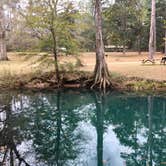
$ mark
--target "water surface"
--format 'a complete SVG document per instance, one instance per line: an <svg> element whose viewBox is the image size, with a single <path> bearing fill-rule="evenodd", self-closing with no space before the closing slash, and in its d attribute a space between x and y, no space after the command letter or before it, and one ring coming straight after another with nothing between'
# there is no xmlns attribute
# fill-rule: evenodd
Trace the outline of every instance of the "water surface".
<svg viewBox="0 0 166 166"><path fill-rule="evenodd" d="M55 91L57 92L34 93L19 93L13 92L0 94L0 165L13 166L17 165L44 166L155 166L161 166L166 164L166 96L138 95L108 94L104 96L96 92L80 91Z"/></svg>

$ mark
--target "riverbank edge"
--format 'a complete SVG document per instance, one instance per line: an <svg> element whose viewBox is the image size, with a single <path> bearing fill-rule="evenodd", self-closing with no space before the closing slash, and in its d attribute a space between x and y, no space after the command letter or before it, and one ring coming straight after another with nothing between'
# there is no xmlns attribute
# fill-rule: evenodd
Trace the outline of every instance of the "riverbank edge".
<svg viewBox="0 0 166 166"><path fill-rule="evenodd" d="M31 90L35 91L48 90L58 89L57 83L55 77L55 73L53 72L47 72L49 73L31 75L31 76L27 75L17 76L9 76L0 80L0 89L1 91L14 90ZM111 91L130 92L142 92L147 93L151 92L157 93L159 92L166 93L166 81L149 80L147 79L135 77L128 77L122 76L116 73L112 73L111 76L110 81L111 79L112 86L107 88L107 91ZM61 75L62 84L61 88L72 89L77 89L81 88L90 89L91 87L92 73L88 72L80 71L76 71L74 72L62 72Z"/></svg>

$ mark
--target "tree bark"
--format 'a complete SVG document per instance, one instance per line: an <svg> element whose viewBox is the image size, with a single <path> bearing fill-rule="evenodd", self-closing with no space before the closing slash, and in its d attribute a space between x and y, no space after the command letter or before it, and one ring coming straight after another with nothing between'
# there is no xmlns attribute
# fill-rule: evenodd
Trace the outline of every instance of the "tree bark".
<svg viewBox="0 0 166 166"><path fill-rule="evenodd" d="M125 41L123 44L123 55L127 54L126 53Z"/></svg>
<svg viewBox="0 0 166 166"><path fill-rule="evenodd" d="M140 56L142 52L141 47L141 35L138 35L138 53Z"/></svg>
<svg viewBox="0 0 166 166"><path fill-rule="evenodd" d="M127 34L126 36L127 33L126 28L127 30L126 23L127 20L126 15L126 8L122 9L124 10L123 16L122 16L123 30L123 55L127 54L126 53L126 42Z"/></svg>
<svg viewBox="0 0 166 166"><path fill-rule="evenodd" d="M3 7L0 3L0 61L3 60L8 60L7 56L6 47L6 33L5 30L6 32L5 27L5 23L4 14Z"/></svg>
<svg viewBox="0 0 166 166"><path fill-rule="evenodd" d="M53 29L51 29L52 36L53 40L53 52L54 56L55 66L56 77L58 84L59 87L60 85L60 77L59 70L58 59L57 55L58 57L57 52L57 42L55 33Z"/></svg>
<svg viewBox="0 0 166 166"><path fill-rule="evenodd" d="M57 39L54 26L54 22L55 18L57 15L57 9L58 1L60 0L55 0L54 2L53 9L51 6L50 9L52 10L51 21L51 28L50 30L52 35L53 43L53 51L54 57L55 67L56 77L58 85L59 88L60 84L60 77L59 68L58 61L57 46Z"/></svg>
<svg viewBox="0 0 166 166"><path fill-rule="evenodd" d="M154 60L154 56L156 51L156 1L154 0L152 0L151 9L151 23L150 30L149 45L149 55L148 59L150 60Z"/></svg>
<svg viewBox="0 0 166 166"><path fill-rule="evenodd" d="M102 14L101 0L96 0L95 3L95 17L96 35L96 63L94 71L94 85L92 87L96 85L99 85L99 88L105 90L107 86L111 85L110 84L109 73L107 65L105 60L104 51L104 47L102 33L102 19L101 12Z"/></svg>
<svg viewBox="0 0 166 166"><path fill-rule="evenodd" d="M166 28L165 31L165 45L164 56L166 56Z"/></svg>

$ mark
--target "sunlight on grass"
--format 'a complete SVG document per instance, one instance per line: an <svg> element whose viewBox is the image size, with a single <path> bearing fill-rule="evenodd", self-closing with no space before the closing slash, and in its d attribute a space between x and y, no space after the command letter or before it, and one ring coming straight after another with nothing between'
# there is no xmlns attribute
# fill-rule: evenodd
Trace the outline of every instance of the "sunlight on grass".
<svg viewBox="0 0 166 166"><path fill-rule="evenodd" d="M27 59L27 55L30 55L26 53L23 54L22 52L22 57L19 52L19 54L10 53L9 56L9 61L6 61L0 62L0 86L3 87L8 87L12 88L13 87L19 82L26 82L26 81L31 79L32 77L39 76L39 74L42 74L49 71L53 70L53 66L47 66L47 64L40 65L40 62L38 62L39 56L34 56L34 54L28 58Z"/></svg>

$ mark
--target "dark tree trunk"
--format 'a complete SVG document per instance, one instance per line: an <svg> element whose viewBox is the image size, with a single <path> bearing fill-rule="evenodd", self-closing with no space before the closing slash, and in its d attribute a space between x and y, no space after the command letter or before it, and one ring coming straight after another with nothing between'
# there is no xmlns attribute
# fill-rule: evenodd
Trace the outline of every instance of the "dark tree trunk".
<svg viewBox="0 0 166 166"><path fill-rule="evenodd" d="M94 73L94 85L92 87L96 85L99 85L100 89L101 89L105 90L107 86L111 85L110 84L110 81L108 68L105 60L104 51L104 47L102 33L102 18L101 14L102 10L101 5L101 0L96 0L95 3L95 16L96 34L96 63Z"/></svg>
<svg viewBox="0 0 166 166"><path fill-rule="evenodd" d="M59 86L60 83L60 79L59 68L58 62L57 53L54 49L54 56L55 66L56 78Z"/></svg>
<svg viewBox="0 0 166 166"><path fill-rule="evenodd" d="M126 12L126 7L123 8L124 11L122 17L122 27L123 31L122 29L123 33L123 55L127 54L126 53L126 43L127 33L126 28L127 30L127 18L126 14L127 10Z"/></svg>
<svg viewBox="0 0 166 166"><path fill-rule="evenodd" d="M125 42L123 44L123 55L127 54L126 53Z"/></svg>
<svg viewBox="0 0 166 166"><path fill-rule="evenodd" d="M8 60L7 56L6 47L6 33L5 35L6 31L5 33L5 28L4 13L3 8L1 4L0 5L0 61L3 60Z"/></svg>
<svg viewBox="0 0 166 166"><path fill-rule="evenodd" d="M103 124L103 111L104 113L103 106L103 97L101 97L101 105L98 106L100 107L96 107L97 109L97 127L96 125L97 129L97 152L98 166L103 166L103 131L104 133L103 129L104 131L103 127L104 129Z"/></svg>
<svg viewBox="0 0 166 166"><path fill-rule="evenodd" d="M165 47L164 54L166 57L166 28L165 31Z"/></svg>
<svg viewBox="0 0 166 166"><path fill-rule="evenodd" d="M105 97L103 93L102 95L102 93L98 95L98 94L94 92L95 93L92 93L94 100L96 108L96 125L95 123L97 134L97 166L103 166L103 141L104 125L104 119L103 119L105 108Z"/></svg>
<svg viewBox="0 0 166 166"><path fill-rule="evenodd" d="M58 87L60 84L60 77L59 70L58 59L57 55L58 57L57 50L57 42L55 33L53 29L51 29L52 36L53 40L53 52L54 56L55 68L56 78L58 83Z"/></svg>
<svg viewBox="0 0 166 166"><path fill-rule="evenodd" d="M139 35L138 38L138 54L141 55L141 35Z"/></svg>
<svg viewBox="0 0 166 166"><path fill-rule="evenodd" d="M150 30L149 45L149 55L148 59L150 60L154 60L154 56L156 51L156 1L154 0L152 0L151 15L151 23Z"/></svg>
<svg viewBox="0 0 166 166"><path fill-rule="evenodd" d="M149 166L153 166L153 155L152 151L153 141L152 126L152 120L153 106L153 98L150 96L148 96L148 116L149 114L148 121L149 130L148 141L148 164Z"/></svg>
<svg viewBox="0 0 166 166"><path fill-rule="evenodd" d="M61 135L62 121L60 105L60 99L61 95L59 90L57 96L57 111L56 109L57 115L57 131L56 146L56 162L57 166L60 166L61 165L60 162L61 150L60 152L61 146Z"/></svg>

